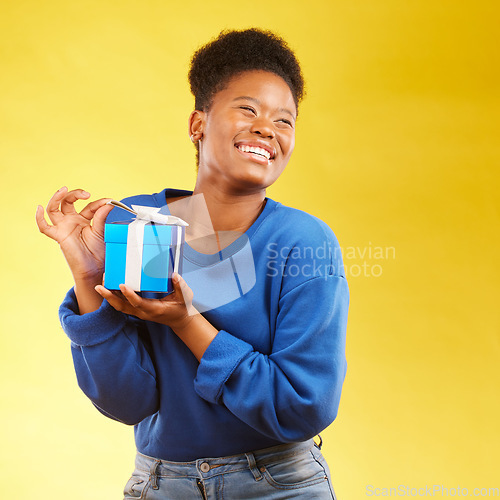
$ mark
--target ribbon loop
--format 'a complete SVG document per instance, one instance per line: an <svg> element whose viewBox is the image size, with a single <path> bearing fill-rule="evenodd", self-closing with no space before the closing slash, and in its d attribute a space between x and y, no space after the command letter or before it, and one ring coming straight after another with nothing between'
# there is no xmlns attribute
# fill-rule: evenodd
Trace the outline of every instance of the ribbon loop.
<svg viewBox="0 0 500 500"><path fill-rule="evenodd" d="M190 225L180 218L172 215L160 214L160 208L147 206L133 205L131 208L120 202L115 200L111 200L106 204L109 204L127 211L136 215L136 220L141 220L166 225L173 225L186 227Z"/></svg>

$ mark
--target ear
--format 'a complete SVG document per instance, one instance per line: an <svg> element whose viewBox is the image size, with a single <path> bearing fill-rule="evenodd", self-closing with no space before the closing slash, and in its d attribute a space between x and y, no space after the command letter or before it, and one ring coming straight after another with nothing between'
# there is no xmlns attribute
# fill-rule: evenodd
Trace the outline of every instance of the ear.
<svg viewBox="0 0 500 500"><path fill-rule="evenodd" d="M195 143L202 139L206 116L205 112L199 110L195 110L190 114L189 121L189 133L191 140Z"/></svg>

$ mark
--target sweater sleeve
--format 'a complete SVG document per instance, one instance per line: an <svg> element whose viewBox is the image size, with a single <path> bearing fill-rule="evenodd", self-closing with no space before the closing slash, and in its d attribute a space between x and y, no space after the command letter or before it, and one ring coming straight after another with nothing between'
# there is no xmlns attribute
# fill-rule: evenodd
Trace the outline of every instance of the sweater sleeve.
<svg viewBox="0 0 500 500"><path fill-rule="evenodd" d="M145 333L142 322L115 310L104 300L100 308L93 312L83 315L79 315L77 300L71 288L60 307L59 312L62 327L70 339L73 359L79 386L92 402L104 415L129 425L134 425L158 410L158 394L154 366L149 355Z"/></svg>
<svg viewBox="0 0 500 500"><path fill-rule="evenodd" d="M208 401L224 405L236 416L259 432L282 442L290 442L308 439L324 429L336 418L346 371L345 342L349 293L345 277L327 273L327 276L314 277L287 291L280 299L278 316L272 351L269 355L257 351L248 343L221 329L201 359L195 382L195 388L199 395Z"/></svg>

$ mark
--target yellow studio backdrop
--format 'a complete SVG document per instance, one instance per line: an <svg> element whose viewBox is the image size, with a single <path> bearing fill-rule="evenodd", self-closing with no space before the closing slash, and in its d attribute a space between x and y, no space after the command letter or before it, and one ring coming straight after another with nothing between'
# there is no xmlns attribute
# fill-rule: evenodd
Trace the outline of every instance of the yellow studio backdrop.
<svg viewBox="0 0 500 500"><path fill-rule="evenodd" d="M195 181L194 150L187 133L187 119L193 104L185 76L192 51L226 28L260 27L275 30L291 43L303 65L308 93L300 112L295 154L285 173L268 195L324 219L335 231L342 245L351 294L347 352L348 372L337 420L322 435L338 498L355 500L392 492L392 496L420 495L454 496L495 495L488 488L500 488L498 452L500 448L498 268L499 114L498 2L442 0L352 0L239 4L225 0L217 2L4 0L0 5L0 150L2 234L1 255L1 498L17 499L117 500L134 464L133 429L102 417L78 388L72 365L69 342L60 328L56 311L72 279L57 244L37 232L34 219L36 204L45 204L58 187L85 188L95 197L118 198L172 187L191 188Z"/></svg>

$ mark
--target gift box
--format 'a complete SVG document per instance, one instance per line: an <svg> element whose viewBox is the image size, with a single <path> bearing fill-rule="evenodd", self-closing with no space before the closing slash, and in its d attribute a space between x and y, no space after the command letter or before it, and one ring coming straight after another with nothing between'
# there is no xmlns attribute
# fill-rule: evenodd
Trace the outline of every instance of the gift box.
<svg viewBox="0 0 500 500"><path fill-rule="evenodd" d="M131 287L134 291L169 292L173 290L171 278L173 272L182 273L182 255L185 236L185 228L188 224L175 216L159 214L159 208L132 205L132 209L112 199L111 204L135 214L135 219L121 222L105 223L105 263L104 286L112 290L118 290L120 284L125 284Z"/></svg>

